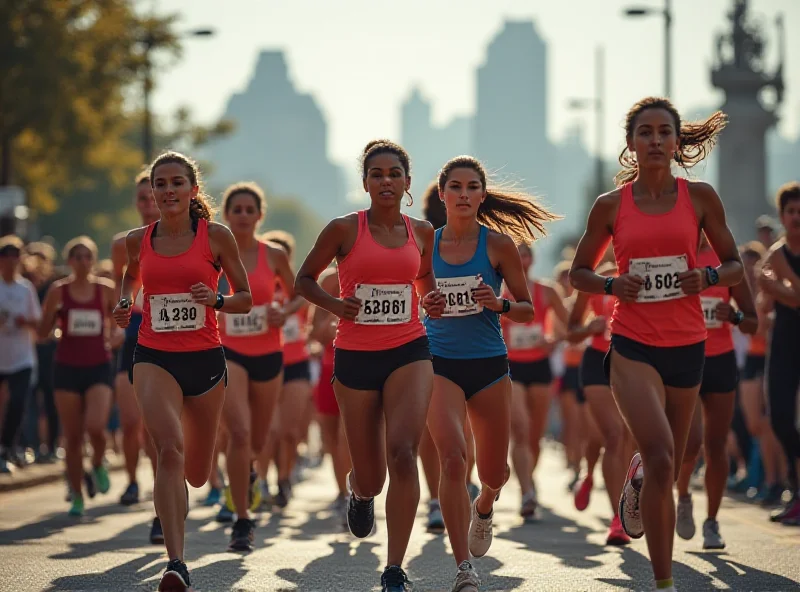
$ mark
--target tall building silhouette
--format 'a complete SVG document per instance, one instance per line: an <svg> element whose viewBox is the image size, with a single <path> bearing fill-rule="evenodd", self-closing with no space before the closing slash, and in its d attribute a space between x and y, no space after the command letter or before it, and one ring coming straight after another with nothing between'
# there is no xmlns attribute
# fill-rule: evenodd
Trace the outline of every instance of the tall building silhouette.
<svg viewBox="0 0 800 592"><path fill-rule="evenodd" d="M451 158L458 155L470 153L472 117L456 117L444 126L433 125L431 114L431 104L422 94L419 88L415 87L401 108L401 143L409 153L412 159L412 195L421 196L431 181L433 181L442 165ZM416 200L414 211L419 211L421 200Z"/></svg>
<svg viewBox="0 0 800 592"><path fill-rule="evenodd" d="M342 172L327 156L327 126L322 113L312 96L298 92L290 79L283 51L263 51L259 56L253 75L246 89L231 96L225 109L224 118L232 120L238 125L233 133L211 144L205 152L214 166L210 181L216 189L238 180L254 180L262 184L269 193L297 198L323 217L339 215L348 209L345 200L345 185Z"/></svg>
<svg viewBox="0 0 800 592"><path fill-rule="evenodd" d="M479 67L477 75L477 110L474 123L473 150L490 169L497 171L501 177L514 179L527 189L542 192L549 189L552 166L551 146L547 138L547 73L546 68L547 46L531 20L505 22L503 28L488 46L485 63Z"/></svg>

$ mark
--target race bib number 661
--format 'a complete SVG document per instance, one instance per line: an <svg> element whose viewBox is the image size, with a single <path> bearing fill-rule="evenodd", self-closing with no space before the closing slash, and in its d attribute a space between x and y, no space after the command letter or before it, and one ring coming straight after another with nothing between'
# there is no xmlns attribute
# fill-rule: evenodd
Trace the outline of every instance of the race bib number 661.
<svg viewBox="0 0 800 592"><path fill-rule="evenodd" d="M688 270L687 255L678 256L671 256L631 259L629 265L629 273L637 275L643 279L643 283L637 298L636 302L654 302L670 300L684 297L686 295L680 287L679 275Z"/></svg>
<svg viewBox="0 0 800 592"><path fill-rule="evenodd" d="M412 297L412 286L408 284L402 285L382 285L358 284L355 290L354 296L362 301L362 305L355 319L356 324L366 324L389 325L408 323L411 319Z"/></svg>
<svg viewBox="0 0 800 592"><path fill-rule="evenodd" d="M205 324L205 306L192 301L191 293L167 294L150 296L151 327L156 332L167 332L190 331L201 329Z"/></svg>

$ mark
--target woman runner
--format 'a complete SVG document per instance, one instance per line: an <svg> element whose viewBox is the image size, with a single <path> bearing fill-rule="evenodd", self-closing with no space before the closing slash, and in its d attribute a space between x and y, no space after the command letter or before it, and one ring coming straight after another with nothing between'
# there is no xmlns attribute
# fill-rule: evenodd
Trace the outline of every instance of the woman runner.
<svg viewBox="0 0 800 592"><path fill-rule="evenodd" d="M235 239L226 227L210 221L212 214L207 198L201 191L199 170L194 162L182 154L168 151L156 158L150 169L154 197L161 214L159 222L129 232L126 242L128 261L121 289L121 299L114 311L114 318L123 329L130 323L132 294L141 286L144 297L143 316L133 362L133 382L146 430L152 439L157 453L157 471L154 488L155 509L162 525L169 562L159 585L159 592L186 591L191 587L189 572L184 562L184 523L188 510L188 491L186 481L198 489L207 481L212 467L212 453L225 399L226 363L218 329L216 311L243 314L250 312L252 303L246 271L239 257ZM225 273L234 293L225 297L216 291L221 270Z"/></svg>
<svg viewBox="0 0 800 592"><path fill-rule="evenodd" d="M611 504L613 516L607 535L607 545L624 545L629 543L630 539L623 529L618 513L618 505L625 476L625 465L629 452L627 444L628 430L614 401L608 379L603 368L603 361L611 344L610 323L616 300L612 295L579 292L569 318L570 341L582 341L589 337L591 341L584 351L580 369L581 383L592 423L599 432L603 449L602 474ZM593 473L590 466L590 471L577 489L575 496L575 505L581 512L588 506L593 482ZM598 275L606 277L616 277L617 271L615 264L603 264L597 270ZM590 310L594 317L585 325L586 314Z"/></svg>
<svg viewBox="0 0 800 592"><path fill-rule="evenodd" d="M758 318L749 284L746 280L732 287L712 286L702 292L701 301L707 332L703 378L700 389L700 404L696 407L677 483L678 496L676 531L683 540L690 540L695 534L692 499L689 489L690 479L696 465L702 443L705 465L705 485L708 501L708 515L703 525L703 549L722 550L726 545L720 534L717 518L729 471L727 443L733 417L738 383L738 370L733 340L733 327L737 325L743 333L752 335L758 330ZM720 261L703 234L697 260L699 266L717 267ZM732 306L731 301L735 302L738 310Z"/></svg>
<svg viewBox="0 0 800 592"><path fill-rule="evenodd" d="M235 551L252 551L255 523L249 516L248 490L251 486L251 462L263 449L281 388L283 364L281 329L286 317L284 310L274 299L276 282L281 281L291 289L295 279L284 250L257 239L255 233L266 212L266 200L260 187L253 183L237 183L227 188L223 195L223 214L236 242L240 258L245 267L252 297L252 307L247 314L219 314L221 339L227 363L228 381L222 416L227 432L226 465L230 495L237 519L232 528L229 549Z"/></svg>
<svg viewBox="0 0 800 592"><path fill-rule="evenodd" d="M538 502L533 474L539 461L542 439L545 431L553 389L553 375L550 363L550 356L554 347L551 312L565 326L568 320L568 312L564 306L562 297L551 284L531 279L528 284L536 316L524 324L511 324L503 317L504 340L507 345L512 389L512 422L511 429L512 449L511 456L515 472L521 488L522 498L520 514L526 521L536 517ZM526 243L521 243L518 247L526 279L534 262L534 250Z"/></svg>
<svg viewBox="0 0 800 592"><path fill-rule="evenodd" d="M528 323L534 316L526 276L515 242L527 243L534 239L533 229L544 235L544 222L556 218L527 195L503 191L488 186L484 168L475 158L462 156L449 160L440 171L438 179L439 193L447 211L447 224L434 234L433 266L438 288L447 303L440 318L427 318L425 322L433 356L434 386L428 417L428 425L439 456L441 479L439 486L440 503L457 568L453 592L479 590L480 580L468 557L484 557L492 542L493 505L510 474L507 462L511 421L511 386L507 353L500 325L500 314L513 322ZM464 426L468 414L475 435L477 469L483 489L471 506L466 486L467 454ZM514 300L500 298L503 280Z"/></svg>
<svg viewBox="0 0 800 592"><path fill-rule="evenodd" d="M45 299L39 336L47 337L58 319L63 333L56 349L54 371L55 398L65 442L67 474L72 494L70 516L81 516L85 510L81 484L84 477L83 460L83 444L85 435L89 436L93 451L90 496L95 488L101 493L107 493L110 487L108 472L103 463L106 446L105 429L108 421L112 395L108 320L114 307L115 296L113 282L95 276L92 272L97 257L97 247L89 237L81 236L66 243L63 256L72 270L71 276L52 284Z"/></svg>
<svg viewBox="0 0 800 592"><path fill-rule="evenodd" d="M710 185L674 177L670 168L673 161L685 169L701 161L713 146L727 119L720 111L700 123L683 123L669 99L648 97L636 103L627 114L625 125L627 147L619 157L624 169L617 177L619 188L598 198L591 209L585 232L577 249L570 276L575 289L594 294L612 294L618 298L612 319L612 340L606 366L615 400L640 450L631 461L620 503L620 518L627 534L636 539L646 534L657 589L674 590L672 571L675 513L672 485L677 478L702 378L706 332L699 293L710 285L731 286L742 281L743 269L734 238L727 226L722 201ZM723 263L718 267L699 268L697 261L700 231L704 230ZM617 278L601 276L593 270L612 239L619 274Z"/></svg>
<svg viewBox="0 0 800 592"><path fill-rule="evenodd" d="M348 522L351 532L360 539L370 535L374 525L374 497L381 492L388 468L390 479L386 507L389 537L387 566L381 578L382 592L405 592L410 584L401 566L412 530L420 495L416 452L425 425L434 377L427 337L419 317L418 294L424 294L423 306L429 315L438 316L443 309L443 300L437 292L431 265L433 230L431 224L405 216L400 211L402 198L411 185L409 156L401 146L387 140L370 141L362 153L362 177L364 190L370 194L371 208L332 220L323 231L299 271L295 290L314 304L340 318L335 342L334 387L344 426L353 467L348 480L350 492ZM320 287L316 279L336 257L342 297L336 299Z"/></svg>

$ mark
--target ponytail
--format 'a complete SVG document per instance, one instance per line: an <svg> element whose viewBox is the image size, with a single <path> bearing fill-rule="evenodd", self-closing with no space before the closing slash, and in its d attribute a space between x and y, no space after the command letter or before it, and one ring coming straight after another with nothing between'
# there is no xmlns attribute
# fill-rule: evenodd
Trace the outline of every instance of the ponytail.
<svg viewBox="0 0 800 592"><path fill-rule="evenodd" d="M195 222L201 219L208 221L212 221L213 211L209 204L206 196L201 192L190 200L189 212L191 219Z"/></svg>

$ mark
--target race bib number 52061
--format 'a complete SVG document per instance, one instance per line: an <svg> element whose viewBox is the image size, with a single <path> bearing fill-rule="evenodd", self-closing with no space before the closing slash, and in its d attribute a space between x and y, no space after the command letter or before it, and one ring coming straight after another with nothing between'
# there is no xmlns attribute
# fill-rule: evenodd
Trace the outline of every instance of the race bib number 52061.
<svg viewBox="0 0 800 592"><path fill-rule="evenodd" d="M470 276L446 278L437 278L437 285L445 300L445 307L442 317L457 317L470 315L479 313L483 310L483 306L476 301L473 294L473 290L479 287L481 280L480 275L475 276Z"/></svg>
<svg viewBox="0 0 800 592"><path fill-rule="evenodd" d="M686 255L670 256L634 259L630 259L629 273L640 276L644 282L638 294L637 302L654 302L670 300L684 297L685 295L680 286L679 275L688 270L688 265Z"/></svg>
<svg viewBox="0 0 800 592"><path fill-rule="evenodd" d="M195 331L205 326L205 306L193 302L190 292L181 294L150 295L151 328L156 332Z"/></svg>
<svg viewBox="0 0 800 592"><path fill-rule="evenodd" d="M382 285L358 284L354 296L362 301L362 305L355 319L356 324L394 325L410 322L412 309L412 286L408 284L404 285Z"/></svg>

